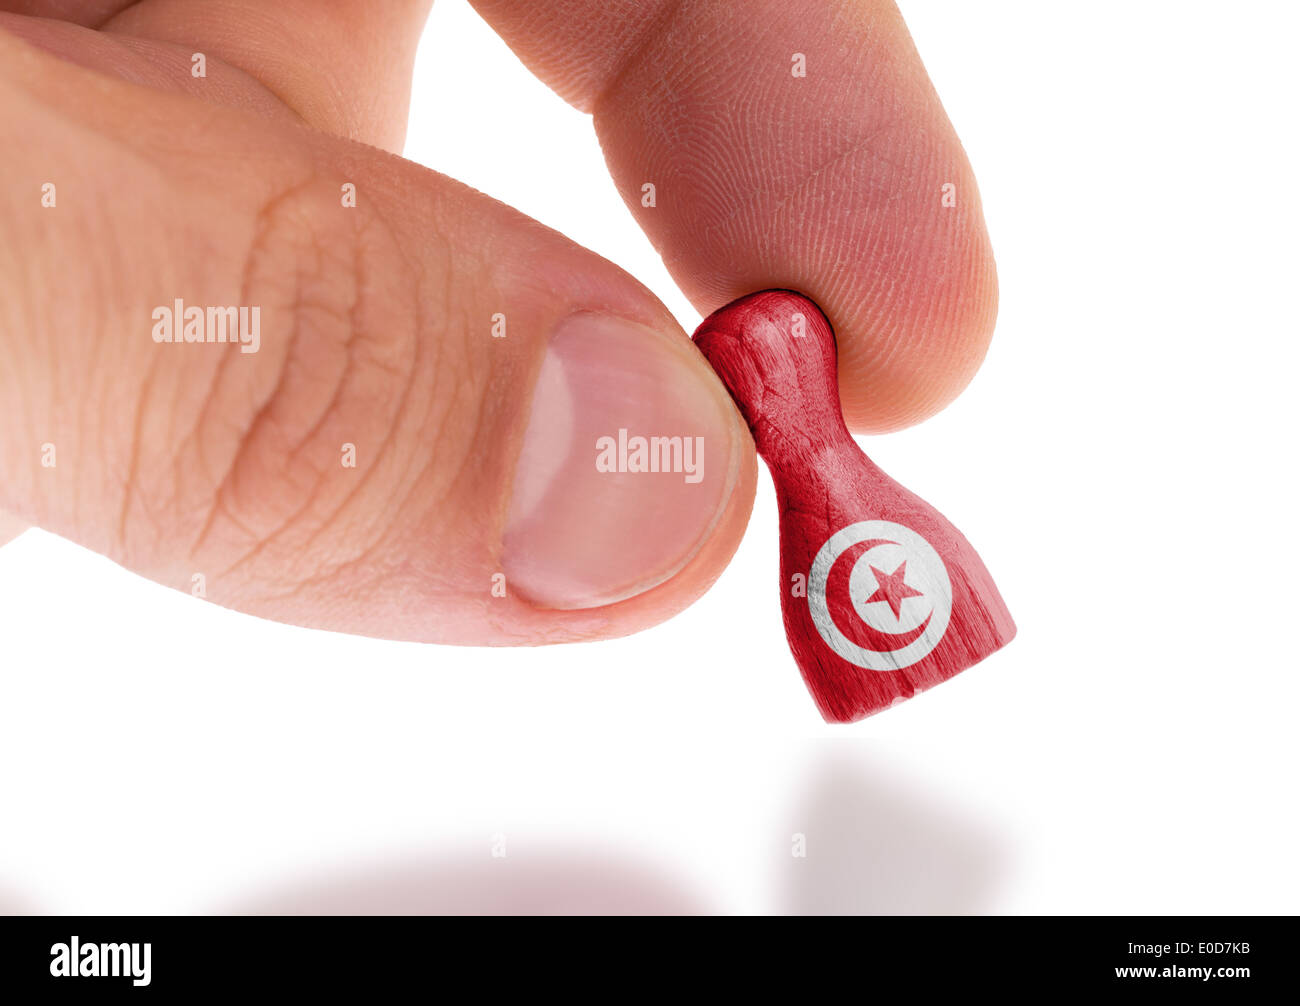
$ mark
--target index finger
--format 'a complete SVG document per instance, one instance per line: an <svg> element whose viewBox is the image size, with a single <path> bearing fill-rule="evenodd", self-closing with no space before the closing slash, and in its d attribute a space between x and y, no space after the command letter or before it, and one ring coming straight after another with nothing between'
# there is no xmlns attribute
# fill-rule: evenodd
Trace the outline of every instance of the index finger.
<svg viewBox="0 0 1300 1006"><path fill-rule="evenodd" d="M997 278L973 173L893 1L757 0L744 4L655 0L611 7L598 0L571 0L527 5L505 0L473 0L473 4L528 66L567 100L592 114L613 178L679 285L703 314L757 289L796 288L817 301L835 326L840 351L840 388L846 420L854 431L877 432L909 425L941 409L968 383L985 355L997 313Z"/></svg>

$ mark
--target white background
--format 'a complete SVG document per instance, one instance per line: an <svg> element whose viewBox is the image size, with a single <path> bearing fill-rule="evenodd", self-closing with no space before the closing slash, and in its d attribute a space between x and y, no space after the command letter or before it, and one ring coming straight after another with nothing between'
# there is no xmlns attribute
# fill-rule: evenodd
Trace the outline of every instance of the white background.
<svg viewBox="0 0 1300 1006"><path fill-rule="evenodd" d="M230 612L153 584L38 530L0 549L0 910L121 913L265 909L674 908L726 912L855 911L1112 913L1293 912L1300 909L1297 863L1296 452L1297 281L1296 16L1288 4L923 2L902 5L922 55L977 170L1001 275L1001 319L987 365L957 404L915 430L863 442L884 469L943 509L981 550L1021 628L1011 647L934 691L852 727L823 726L787 653L779 619L775 510L765 470L746 542L721 580L699 603L667 624L625 640L560 648L488 651L388 643L290 628ZM533 79L463 2L437 4L418 58L407 155L511 203L620 264L653 288L691 331L699 317L676 290L607 179L590 122ZM807 859L790 856L793 833L807 835Z"/></svg>

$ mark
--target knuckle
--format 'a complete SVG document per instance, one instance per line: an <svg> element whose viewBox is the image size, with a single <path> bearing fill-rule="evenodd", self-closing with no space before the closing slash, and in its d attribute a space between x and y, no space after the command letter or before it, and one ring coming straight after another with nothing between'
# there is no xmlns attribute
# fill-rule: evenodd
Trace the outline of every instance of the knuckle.
<svg viewBox="0 0 1300 1006"><path fill-rule="evenodd" d="M261 211L243 275L240 305L259 309L260 331L253 354L227 356L212 384L204 410L214 421L199 425L201 452L212 488L209 514L191 552L228 575L240 571L240 579L316 578L362 557L383 533L385 471L403 447L398 434L410 409L409 397L418 357L431 348L421 337L411 272L385 219L362 206L342 206L337 185L315 180L278 196Z"/></svg>

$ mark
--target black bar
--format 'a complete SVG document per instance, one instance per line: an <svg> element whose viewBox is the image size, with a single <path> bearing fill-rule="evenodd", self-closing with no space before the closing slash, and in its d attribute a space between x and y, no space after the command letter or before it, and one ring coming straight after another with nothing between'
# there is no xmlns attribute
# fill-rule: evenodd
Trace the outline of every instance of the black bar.
<svg viewBox="0 0 1300 1006"><path fill-rule="evenodd" d="M893 987L929 994L947 987L963 993L1008 991L1085 993L1135 990L1141 995L1204 993L1236 1000L1295 988L1294 921L1290 918L1125 917L857 918L842 923L838 932L773 930L761 920L741 920L744 932L703 933L688 921L691 931L646 932L637 924L620 933L617 923L587 929L583 921L546 920L544 932L526 920L503 932L495 923L463 918L178 917L36 917L0 919L0 1000L22 1002L56 993L155 995L317 991L334 997L351 991L369 1001L415 987L432 994L449 992L460 977L470 981L470 994L489 994L504 977L536 982L537 994L553 994L557 976L565 986L588 984L616 1001L656 980L685 993L692 973L743 985L770 981L772 968L781 968L818 996L829 973L848 980L862 999L875 999ZM73 937L79 950L78 974L51 974L70 963ZM147 985L143 983L144 945L149 944ZM118 976L86 974L93 969L120 971Z"/></svg>

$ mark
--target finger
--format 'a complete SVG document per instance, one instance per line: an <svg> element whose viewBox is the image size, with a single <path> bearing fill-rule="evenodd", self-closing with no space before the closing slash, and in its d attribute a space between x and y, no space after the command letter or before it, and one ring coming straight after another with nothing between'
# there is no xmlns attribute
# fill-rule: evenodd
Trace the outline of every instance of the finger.
<svg viewBox="0 0 1300 1006"><path fill-rule="evenodd" d="M574 105L591 112L615 182L681 287L703 313L760 288L800 289L819 303L835 326L841 353L840 384L846 418L859 431L881 431L913 423L940 409L968 383L985 354L996 315L995 270L973 174L894 4L888 0L758 0L745 4L655 2L612 10L592 0L527 5L501 0L474 0L474 5L532 70ZM655 185L654 207L643 205L646 184Z"/></svg>
<svg viewBox="0 0 1300 1006"><path fill-rule="evenodd" d="M378 4L365 0L279 0L271 5L259 0L143 0L122 11L105 25L105 31L201 48L258 79L316 128L398 152L405 136L412 68L419 35L433 0L391 0Z"/></svg>
<svg viewBox="0 0 1300 1006"><path fill-rule="evenodd" d="M752 444L718 381L663 307L626 273L533 221L449 179L358 144L95 76L0 35L0 144L7 150L0 208L9 240L0 247L0 410L0 508L87 545L150 577L245 611L300 624L395 638L476 643L544 642L624 633L662 619L688 604L717 576L742 534L755 484ZM626 459L602 471L598 439L621 431L703 445L678 471L644 472ZM245 309L246 319L220 315L226 306Z"/></svg>
<svg viewBox="0 0 1300 1006"><path fill-rule="evenodd" d="M0 29L71 63L133 83L192 96L210 102L258 114L285 124L302 123L303 119L268 88L245 71L216 59L204 62L202 76L192 75L194 47L101 32L64 21L42 19L0 12Z"/></svg>
<svg viewBox="0 0 1300 1006"><path fill-rule="evenodd" d="M73 3L68 0L6 0L0 9L54 20L28 19L26 25L5 25L65 59L152 86L162 86L265 112L271 95L316 128L394 151L400 150L405 136L411 74L417 43L432 0L387 0L382 5L359 0L281 0L272 4L250 0L145 0L129 4L114 0ZM194 77L193 54L204 54L204 77Z"/></svg>
<svg viewBox="0 0 1300 1006"><path fill-rule="evenodd" d="M134 0L0 0L0 11L38 18L60 20L87 27L98 27L136 1Z"/></svg>

